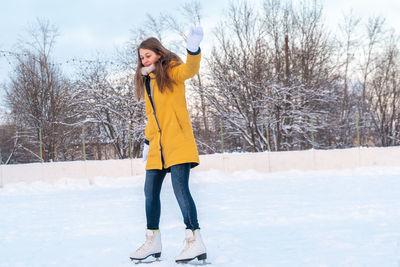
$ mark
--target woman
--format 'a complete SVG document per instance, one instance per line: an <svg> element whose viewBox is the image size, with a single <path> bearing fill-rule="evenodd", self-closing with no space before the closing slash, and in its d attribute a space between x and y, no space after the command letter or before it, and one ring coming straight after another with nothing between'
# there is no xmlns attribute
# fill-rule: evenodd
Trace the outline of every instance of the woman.
<svg viewBox="0 0 400 267"><path fill-rule="evenodd" d="M160 194L162 183L167 172L171 172L171 179L175 195L180 207L186 227L186 245L182 252L175 258L176 262L187 262L194 259L205 260L207 256L205 247L201 238L197 215L196 207L189 190L188 184L190 169L199 164L199 157L187 108L185 94L185 81L199 72L201 55L199 46L203 36L203 31L201 27L191 28L187 41L187 59L185 63L175 54L163 47L161 43L155 38L150 38L142 42L138 48L138 65L135 77L136 93L138 99L145 98L146 114L148 120L145 130L145 141L143 157L146 161L145 200L146 217L147 223L146 242L129 257L133 260L142 260L152 255L158 259L161 255L161 237L159 226L161 205L160 200Z"/></svg>

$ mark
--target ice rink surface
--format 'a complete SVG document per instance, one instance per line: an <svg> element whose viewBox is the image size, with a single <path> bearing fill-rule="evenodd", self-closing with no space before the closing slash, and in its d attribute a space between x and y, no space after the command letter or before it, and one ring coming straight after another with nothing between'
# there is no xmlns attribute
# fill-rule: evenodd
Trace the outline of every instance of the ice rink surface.
<svg viewBox="0 0 400 267"><path fill-rule="evenodd" d="M370 167L352 170L326 171L262 173L251 170L230 174L219 171L205 171L193 172L191 178L191 190L197 206L202 235L207 248L209 266L380 266L400 267L400 167ZM142 244L145 238L145 221L143 188L144 176L116 178L96 177L90 184L89 179L64 179L55 184L38 182L30 184L10 184L0 189L0 267L30 266L66 266L99 267L138 266L129 260L129 254ZM161 228L163 249L160 261L143 266L175 266L174 258L183 247L184 227L179 208L174 196L169 176L166 177L161 194L162 201Z"/></svg>

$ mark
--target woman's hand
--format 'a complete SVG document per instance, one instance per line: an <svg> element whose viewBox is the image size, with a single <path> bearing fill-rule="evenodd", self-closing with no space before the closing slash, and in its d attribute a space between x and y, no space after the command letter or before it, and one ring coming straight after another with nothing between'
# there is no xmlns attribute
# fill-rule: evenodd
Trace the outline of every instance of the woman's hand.
<svg viewBox="0 0 400 267"><path fill-rule="evenodd" d="M191 27L187 40L187 44L186 48L191 52L195 53L199 50L199 46L203 38L203 30L201 26L196 26L198 27Z"/></svg>

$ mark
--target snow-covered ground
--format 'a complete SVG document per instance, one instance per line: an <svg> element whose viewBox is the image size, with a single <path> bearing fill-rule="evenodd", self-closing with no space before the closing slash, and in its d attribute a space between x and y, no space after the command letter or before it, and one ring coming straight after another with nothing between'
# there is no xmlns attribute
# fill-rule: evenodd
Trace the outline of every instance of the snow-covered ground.
<svg viewBox="0 0 400 267"><path fill-rule="evenodd" d="M374 167L353 170L300 172L261 173L251 170L229 174L219 171L193 172L191 179L191 189L197 205L202 234L208 250L208 260L214 266L400 266L400 167ZM144 176L114 179L97 177L91 185L88 180L63 180L56 184L37 183L29 184L10 184L0 190L0 266L111 266L136 266L129 259L129 254L144 241L145 220L143 186ZM184 227L168 176L162 190L162 208L161 229L163 245L162 261L153 263L148 266L175 266L174 257L183 247Z"/></svg>

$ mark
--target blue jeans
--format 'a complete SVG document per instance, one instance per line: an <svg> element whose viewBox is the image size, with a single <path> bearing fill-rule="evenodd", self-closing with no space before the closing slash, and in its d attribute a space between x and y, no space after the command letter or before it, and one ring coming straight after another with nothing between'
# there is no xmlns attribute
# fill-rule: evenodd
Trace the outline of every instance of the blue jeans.
<svg viewBox="0 0 400 267"><path fill-rule="evenodd" d="M175 196L177 200L181 210L186 228L192 230L199 229L196 206L190 193L188 184L191 164L189 163L185 163L171 166L171 179ZM161 209L160 194L163 181L167 173L167 170L147 170L146 175L144 191L145 193L145 202L147 225L147 229L155 230L159 229L159 225Z"/></svg>

